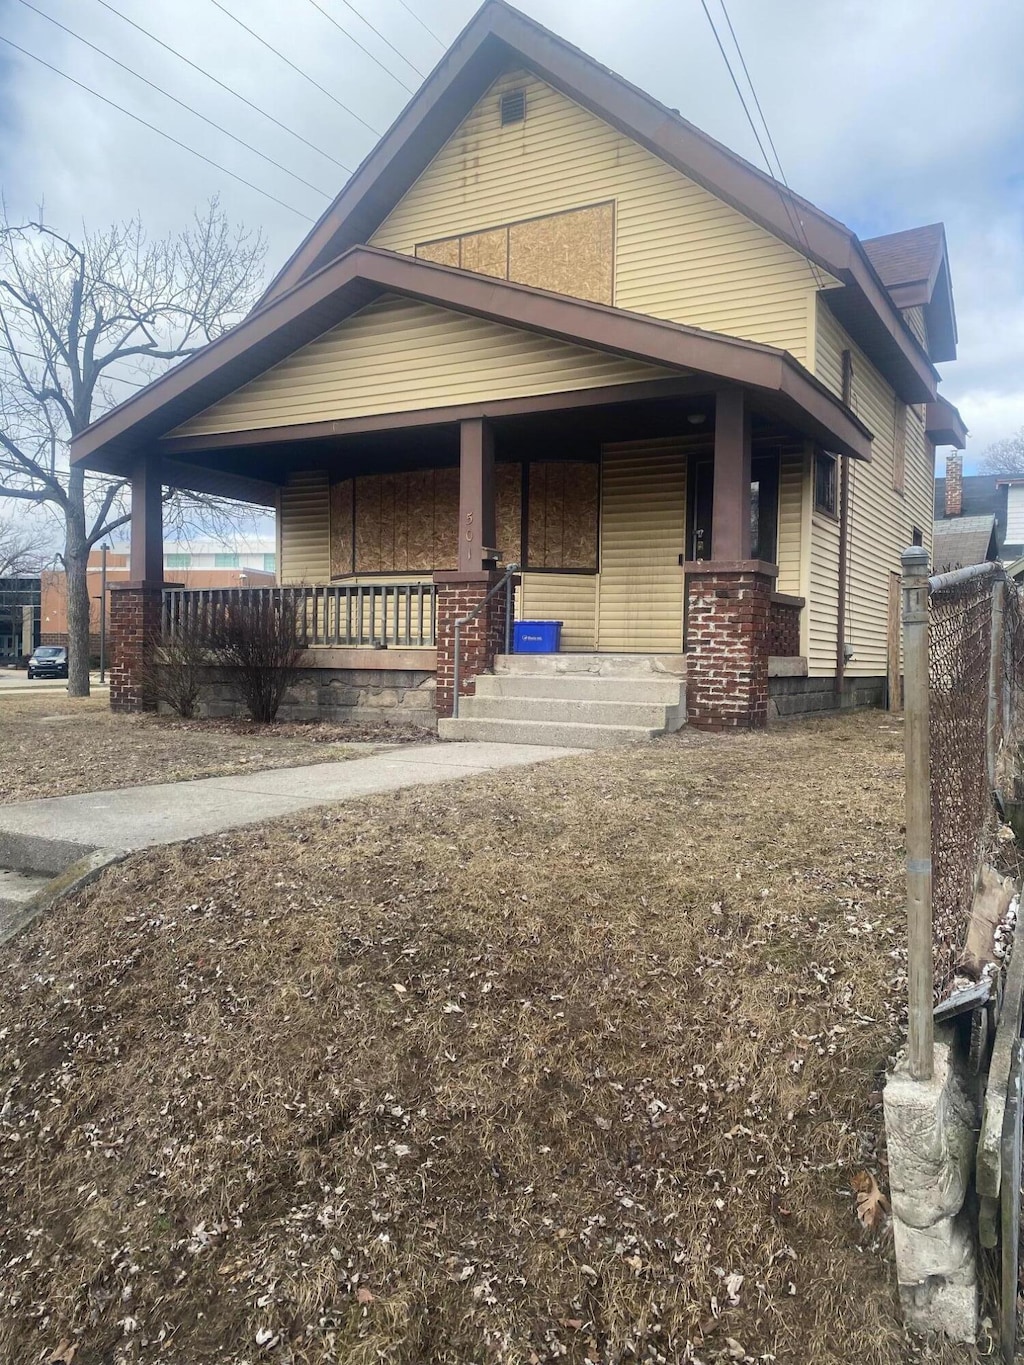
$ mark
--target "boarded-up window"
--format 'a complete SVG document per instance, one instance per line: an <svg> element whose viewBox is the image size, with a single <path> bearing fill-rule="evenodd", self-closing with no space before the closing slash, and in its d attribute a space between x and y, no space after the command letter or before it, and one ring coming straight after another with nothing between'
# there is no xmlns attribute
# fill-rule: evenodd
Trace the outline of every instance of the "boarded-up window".
<svg viewBox="0 0 1024 1365"><path fill-rule="evenodd" d="M609 202L509 224L478 232L416 245L415 254L420 258L576 297L612 305L613 301L615 203Z"/></svg>
<svg viewBox="0 0 1024 1365"><path fill-rule="evenodd" d="M589 208L513 224L509 230L509 278L516 282L601 303L611 304L613 292L613 257L614 205L608 203Z"/></svg>
<svg viewBox="0 0 1024 1365"><path fill-rule="evenodd" d="M345 509L342 491L347 484L337 484L332 491L332 574L364 574L387 573L423 574L456 566L458 514L458 469L447 468L362 476L347 482L352 491L348 509L350 530L348 543L340 525ZM339 529L335 529L335 501L337 497ZM345 557L350 543L353 551Z"/></svg>
<svg viewBox="0 0 1024 1365"><path fill-rule="evenodd" d="M897 399L894 405L893 480L893 487L896 492L903 494L905 487L905 474L907 431L907 405Z"/></svg>
<svg viewBox="0 0 1024 1365"><path fill-rule="evenodd" d="M498 463L495 470L495 484L496 513L495 517L496 545L502 555L504 564L522 563L522 465L518 463Z"/></svg>
<svg viewBox="0 0 1024 1365"><path fill-rule="evenodd" d="M595 571L597 567L598 497L599 472L596 464L579 461L531 462L528 475L527 562L528 568Z"/></svg>
<svg viewBox="0 0 1024 1365"><path fill-rule="evenodd" d="M330 491L330 521L331 577L354 572L355 558L353 511L354 481L349 479L332 485Z"/></svg>

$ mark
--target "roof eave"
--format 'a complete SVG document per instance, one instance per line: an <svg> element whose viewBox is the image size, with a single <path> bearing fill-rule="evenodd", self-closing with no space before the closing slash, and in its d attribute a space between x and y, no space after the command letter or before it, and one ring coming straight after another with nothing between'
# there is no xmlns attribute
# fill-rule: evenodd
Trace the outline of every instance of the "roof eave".
<svg viewBox="0 0 1024 1365"><path fill-rule="evenodd" d="M102 418L72 440L71 462L104 472L120 473L160 438L384 292L393 292L569 342L632 357L655 366L707 375L709 388L738 384L761 391L768 404L803 412L807 434L855 458L870 459L871 432L823 385L791 357L777 349L554 294L372 248L358 247L308 279Z"/></svg>

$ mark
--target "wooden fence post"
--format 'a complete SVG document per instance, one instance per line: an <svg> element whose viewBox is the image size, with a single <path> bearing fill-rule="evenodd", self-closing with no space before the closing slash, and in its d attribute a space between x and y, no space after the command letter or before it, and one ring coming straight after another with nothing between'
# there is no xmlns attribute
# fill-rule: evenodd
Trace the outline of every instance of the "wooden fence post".
<svg viewBox="0 0 1024 1365"><path fill-rule="evenodd" d="M998 753L1002 736L1001 732L1002 706L1004 626L1004 580L996 576L991 587L991 627L986 754L989 785L994 790L996 786L996 769Z"/></svg>
<svg viewBox="0 0 1024 1365"><path fill-rule="evenodd" d="M929 614L928 553L923 547L910 547L902 553L906 814L906 865L908 936L908 981L909 1003L908 1044L909 1074L915 1080L930 1080L933 1073L934 1032L933 1009L934 974L933 961L929 700Z"/></svg>

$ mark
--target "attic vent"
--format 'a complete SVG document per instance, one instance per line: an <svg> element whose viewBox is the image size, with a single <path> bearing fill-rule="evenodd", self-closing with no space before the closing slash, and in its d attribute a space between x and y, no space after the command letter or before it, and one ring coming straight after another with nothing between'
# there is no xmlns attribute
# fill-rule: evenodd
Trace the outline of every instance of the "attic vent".
<svg viewBox="0 0 1024 1365"><path fill-rule="evenodd" d="M500 111L501 125L504 126L524 121L526 112L526 92L522 90L508 92L502 95L500 101Z"/></svg>

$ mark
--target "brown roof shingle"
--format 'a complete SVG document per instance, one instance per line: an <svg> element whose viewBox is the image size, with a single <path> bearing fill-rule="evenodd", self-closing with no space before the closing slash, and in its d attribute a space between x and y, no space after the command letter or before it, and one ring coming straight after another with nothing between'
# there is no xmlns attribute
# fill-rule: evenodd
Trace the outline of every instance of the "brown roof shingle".
<svg viewBox="0 0 1024 1365"><path fill-rule="evenodd" d="M862 245L881 280L889 289L912 283L932 282L944 256L945 238L943 224L933 224L863 240Z"/></svg>

